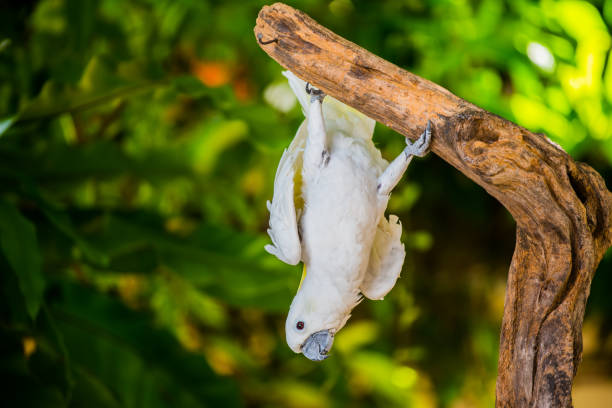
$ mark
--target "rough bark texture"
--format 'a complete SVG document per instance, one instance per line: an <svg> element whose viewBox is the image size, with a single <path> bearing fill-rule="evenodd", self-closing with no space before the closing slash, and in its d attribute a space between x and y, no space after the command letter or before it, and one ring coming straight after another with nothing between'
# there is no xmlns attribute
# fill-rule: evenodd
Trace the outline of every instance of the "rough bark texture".
<svg viewBox="0 0 612 408"><path fill-rule="evenodd" d="M582 355L582 321L593 275L604 253L611 244L612 230L612 197L600 175L587 165L574 162L570 156L542 135L536 134L465 101L438 85L414 75L342 38L320 25L303 13L279 2L261 9L254 31L261 48L283 66L327 93L414 140L430 119L433 125L432 151L480 185L508 209L517 223L516 246L509 273L501 334L496 395L498 407L571 407L571 385Z"/></svg>

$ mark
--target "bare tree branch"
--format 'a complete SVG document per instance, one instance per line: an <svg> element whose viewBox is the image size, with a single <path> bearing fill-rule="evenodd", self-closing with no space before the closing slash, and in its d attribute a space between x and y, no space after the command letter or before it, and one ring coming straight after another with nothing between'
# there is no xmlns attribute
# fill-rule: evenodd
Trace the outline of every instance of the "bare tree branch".
<svg viewBox="0 0 612 408"><path fill-rule="evenodd" d="M496 395L498 407L571 407L571 387L582 353L582 324L586 302L595 270L612 239L612 197L600 175L587 165L574 162L570 156L546 138L481 109L431 82L414 75L342 38L320 25L303 13L279 2L261 9L254 31L260 47L283 66L327 93L413 140L424 128L428 119L435 125L431 150L481 186L507 208L517 222L516 246L509 272L501 334Z"/></svg>

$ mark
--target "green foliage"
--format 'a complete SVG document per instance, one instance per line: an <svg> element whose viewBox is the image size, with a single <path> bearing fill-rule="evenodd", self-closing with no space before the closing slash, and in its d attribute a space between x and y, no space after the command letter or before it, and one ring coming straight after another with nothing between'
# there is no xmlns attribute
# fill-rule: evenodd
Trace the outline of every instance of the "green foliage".
<svg viewBox="0 0 612 408"><path fill-rule="evenodd" d="M251 32L258 11L266 2L184 0L45 0L14 2L0 13L0 378L3 400L17 407L348 406L492 406L505 275L512 251L514 229L510 217L495 201L456 172L433 158L414 163L392 198L388 209L402 219L408 255L400 282L384 302L363 302L337 338L333 356L318 366L294 354L284 345L284 317L299 281L300 267L288 267L265 253L267 219L266 200L271 198L275 166L303 118L276 64L259 49ZM495 1L416 0L398 1L305 0L290 2L343 36L489 110L549 136L577 158L587 160L607 177L612 159L612 72L609 28L612 23L612 1ZM594 281L591 312L601 323L598 358L610 362L610 303L598 274ZM394 157L403 147L403 139L379 125L374 136L386 159Z"/></svg>
<svg viewBox="0 0 612 408"><path fill-rule="evenodd" d="M0 202L0 245L12 270L18 278L20 289L25 300L27 309L31 318L35 319L38 313L42 299L45 283L41 270L41 262L35 229L31 222L24 218L14 206L8 203Z"/></svg>

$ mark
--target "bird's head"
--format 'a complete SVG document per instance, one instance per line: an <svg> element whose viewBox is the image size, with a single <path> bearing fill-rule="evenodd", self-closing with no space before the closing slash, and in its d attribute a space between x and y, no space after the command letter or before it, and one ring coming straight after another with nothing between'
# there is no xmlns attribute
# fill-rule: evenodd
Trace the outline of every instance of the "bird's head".
<svg viewBox="0 0 612 408"><path fill-rule="evenodd" d="M333 343L335 334L341 329L349 318L351 310L359 301L360 297L358 293L348 295L340 293L330 282L319 282L314 274L309 273L309 277L303 278L297 293L292 302L285 325L287 343L294 352L303 354L311 360L318 361L326 359Z"/></svg>

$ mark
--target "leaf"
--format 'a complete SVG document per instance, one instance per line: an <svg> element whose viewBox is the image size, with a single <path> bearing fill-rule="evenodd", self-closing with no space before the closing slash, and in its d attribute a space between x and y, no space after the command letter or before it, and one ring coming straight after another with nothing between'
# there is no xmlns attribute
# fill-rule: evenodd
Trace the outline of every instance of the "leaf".
<svg viewBox="0 0 612 408"><path fill-rule="evenodd" d="M109 262L109 258L105 253L94 246L87 241L73 224L68 212L58 209L44 198L41 193L35 185L30 183L24 183L21 187L22 193L30 199L36 202L43 214L51 224L61 233L72 240L90 262L106 266Z"/></svg>
<svg viewBox="0 0 612 408"><path fill-rule="evenodd" d="M104 252L99 250L92 245L85 239L81 235L73 225L67 213L56 210L52 208L46 203L39 201L44 214L47 218L59 231L72 240L81 250L88 260L94 263L102 265L107 265L109 262L109 258Z"/></svg>
<svg viewBox="0 0 612 408"><path fill-rule="evenodd" d="M2 396L4 405L19 408L39 407L52 408L80 407L95 408L117 408L121 407L105 385L85 370L79 369L77 376L76 387L66 392L62 371L68 371L68 363L60 345L53 339L54 335L47 325L38 325L36 337L30 339L35 343L35 348L31 355L25 355L23 349L23 333L19 330L4 328L0 329L0 344L2 351L2 363L0 367L0 392Z"/></svg>
<svg viewBox="0 0 612 408"><path fill-rule="evenodd" d="M142 213L136 214L108 214L100 224L100 228L87 239L98 248L102 248L111 259L111 266L121 263L129 258L128 254L148 253L149 259L140 263L142 270L132 272L146 272L151 270L151 262L156 261L158 265L171 269L203 291L230 304L242 307L246 306L273 311L284 311L289 303L299 280L299 268L286 266L271 260L263 250L263 242L259 241L259 237L218 227L203 226L187 237L179 238L164 231L162 219L154 215ZM270 267L265 261L272 261L275 267Z"/></svg>
<svg viewBox="0 0 612 408"><path fill-rule="evenodd" d="M70 408L119 408L121 405L113 394L104 383L84 369L80 369L77 373L78 377L72 398Z"/></svg>
<svg viewBox="0 0 612 408"><path fill-rule="evenodd" d="M50 80L43 87L39 95L23 108L20 112L20 121L30 121L46 119L63 114L67 112L73 112L88 109L108 103L118 98L126 98L155 89L161 83L140 81L142 82L128 84L121 86L90 90L65 86Z"/></svg>
<svg viewBox="0 0 612 408"><path fill-rule="evenodd" d="M209 296L212 296L229 304L241 307L254 307L261 310L276 311L285 311L294 293L299 280L299 268L281 264L262 251L267 238L239 232L226 228L208 225L201 226L187 236L179 237L166 232L163 217L142 211L121 213L80 212L72 210L73 219L80 219L81 224L88 226L86 234L78 235L78 241L97 254L103 255L105 263L96 262L96 257L86 256L105 272L147 274L154 273L160 268L169 269ZM76 228L71 223L72 235Z"/></svg>
<svg viewBox="0 0 612 408"><path fill-rule="evenodd" d="M0 389L2 393L3 405L15 408L38 408L42 407L51 408L65 408L66 404L60 393L59 389L46 385L41 384L39 379L32 375L21 373L16 374L11 372L4 375L0 375L1 382Z"/></svg>
<svg viewBox="0 0 612 408"><path fill-rule="evenodd" d="M32 223L23 216L14 205L0 201L0 245L5 256L18 279L20 289L25 299L27 310L33 321L36 317L42 301L45 285L45 281L41 271L41 259L36 236L36 230Z"/></svg>
<svg viewBox="0 0 612 408"><path fill-rule="evenodd" d="M289 144L290 140L294 135L300 122L290 123L282 117L270 106L248 106L236 108L232 111L232 115L243 120L249 124L249 130L252 134L248 141L264 151L270 151L281 152Z"/></svg>
<svg viewBox="0 0 612 408"><path fill-rule="evenodd" d="M167 83L163 80L156 79L141 72L121 73L117 62L108 57L94 54L83 68L78 83L74 84L63 81L56 75L45 82L37 96L22 107L19 113L19 121L30 121L50 118L68 112L73 112L88 109L106 104L120 98L129 98L141 93L153 90Z"/></svg>
<svg viewBox="0 0 612 408"><path fill-rule="evenodd" d="M58 372L54 373L53 377L56 382L59 378L63 378L63 383L59 385L64 389L64 393L70 400L75 384L75 380L70 354L67 348L63 335L59 329L57 323L49 311L48 307L44 304L43 309L45 319L39 322L38 329L49 334L47 340L50 346L55 348L55 355L60 358L62 363L60 367L62 370L61 374Z"/></svg>
<svg viewBox="0 0 612 408"><path fill-rule="evenodd" d="M90 39L95 29L96 11L96 2L92 0L67 0L65 5L66 19L71 28L70 32L75 50L77 52L83 53L87 47L92 45Z"/></svg>
<svg viewBox="0 0 612 408"><path fill-rule="evenodd" d="M52 311L64 335L74 363L82 366L112 393L118 398L120 405L133 407L202 406L213 406L234 407L240 406L237 390L232 380L216 376L202 356L184 350L169 332L155 328L148 314L129 310L115 299L84 287L66 282L59 287L60 296L52 306Z"/></svg>
<svg viewBox="0 0 612 408"><path fill-rule="evenodd" d="M192 76L186 75L188 76L181 76L173 80L173 85L177 92L185 94L195 98L201 97L209 93L210 93L210 89L204 85L201 81L196 78Z"/></svg>
<svg viewBox="0 0 612 408"><path fill-rule="evenodd" d="M12 116L2 119L0 119L0 137L10 128L15 121L16 120L16 116Z"/></svg>
<svg viewBox="0 0 612 408"><path fill-rule="evenodd" d="M192 155L193 166L196 171L203 174L208 174L215 166L220 157L222 152L236 144L247 136L248 130L248 126L244 121L240 120L217 121L205 122L199 127L194 130L195 136L191 146L193 150Z"/></svg>
<svg viewBox="0 0 612 408"><path fill-rule="evenodd" d="M8 263L8 260L0 253L0 281L0 310L4 311L3 323L7 324L17 325L23 327L28 327L31 322L24 297L19 286L18 276L11 272L11 267Z"/></svg>
<svg viewBox="0 0 612 408"><path fill-rule="evenodd" d="M1 53L7 49L11 44L11 40L7 38L6 38L0 41L0 53Z"/></svg>
<svg viewBox="0 0 612 408"><path fill-rule="evenodd" d="M81 146L54 145L39 154L30 156L26 159L36 163L35 169L30 166L21 170L30 174L36 179L42 182L60 182L64 183L79 182L93 178L97 180L106 180L129 174L151 180L166 179L178 176L187 176L193 173L182 152L176 149L169 148L162 151L149 150L140 157L132 157L124 153L116 144L106 141L100 141ZM13 160L18 161L20 152L15 152Z"/></svg>

